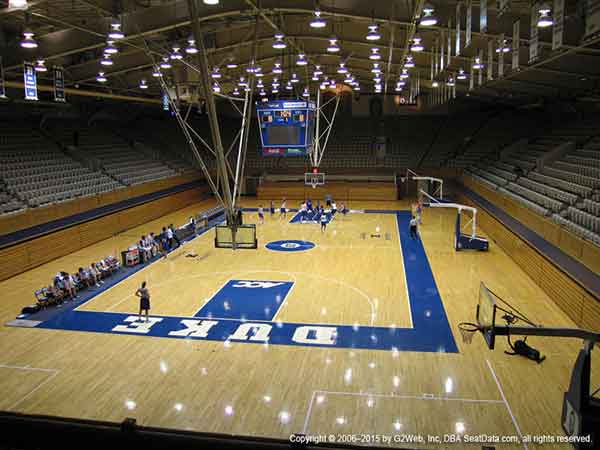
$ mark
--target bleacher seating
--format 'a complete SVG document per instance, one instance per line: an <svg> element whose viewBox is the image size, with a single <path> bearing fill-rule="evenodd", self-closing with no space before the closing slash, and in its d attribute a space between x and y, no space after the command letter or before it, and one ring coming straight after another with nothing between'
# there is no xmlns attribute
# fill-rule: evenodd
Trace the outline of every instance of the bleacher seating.
<svg viewBox="0 0 600 450"><path fill-rule="evenodd" d="M503 156L500 161L483 160L469 168L468 172L479 181L484 180L487 185L518 201L528 208L546 216L551 214L554 221L564 226L579 236L598 244L600 239L600 138L594 135L600 133L600 128L593 120L583 125L575 123L572 127L564 126L550 134L538 137L530 141L525 149L521 148ZM566 142L569 138L578 148L571 150L556 160L541 164L537 161L549 151ZM521 171L516 171L517 166Z"/></svg>
<svg viewBox="0 0 600 450"><path fill-rule="evenodd" d="M178 175L176 171L159 161L150 159L142 153L133 149L123 140L109 133L91 129L80 130L78 149L88 157L97 161L106 173L115 179L126 185L133 185Z"/></svg>
<svg viewBox="0 0 600 450"><path fill-rule="evenodd" d="M121 184L101 173L92 171L66 155L50 141L28 128L10 125L2 128L3 142L0 148L0 177L5 184L5 191L14 199L21 203L15 204L13 199L10 203L15 207L27 205L33 207L66 200L76 197L96 194L119 188Z"/></svg>
<svg viewBox="0 0 600 450"><path fill-rule="evenodd" d="M93 128L76 121L50 121L46 122L43 130L25 121L7 121L0 124L0 214L19 212L25 209L48 205L79 198L106 193L129 186L188 173L192 166L166 151L164 161L154 159L143 151L132 148L127 141L116 136L112 131Z"/></svg>
<svg viewBox="0 0 600 450"><path fill-rule="evenodd" d="M541 206L549 210L556 212L560 211L564 207L563 203L548 196L540 193L533 190L512 182L507 185L507 189L531 201L536 203Z"/></svg>
<svg viewBox="0 0 600 450"><path fill-rule="evenodd" d="M4 186L0 186L0 214L18 212L27 207L14 196L7 191L6 191Z"/></svg>

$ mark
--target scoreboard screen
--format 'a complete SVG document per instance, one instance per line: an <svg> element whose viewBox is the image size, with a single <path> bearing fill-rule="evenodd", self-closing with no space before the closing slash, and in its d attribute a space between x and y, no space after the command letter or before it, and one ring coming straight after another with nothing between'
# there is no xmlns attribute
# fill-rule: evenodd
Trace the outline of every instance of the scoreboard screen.
<svg viewBox="0 0 600 450"><path fill-rule="evenodd" d="M281 125L273 125L266 128L267 139L270 145L276 146L283 145L290 145L297 146L303 144L300 140L300 131L298 127L289 126Z"/></svg>
<svg viewBox="0 0 600 450"><path fill-rule="evenodd" d="M265 103L257 103L257 113L263 156L303 156L313 149L314 141L314 129L315 103L303 100L277 100Z"/></svg>

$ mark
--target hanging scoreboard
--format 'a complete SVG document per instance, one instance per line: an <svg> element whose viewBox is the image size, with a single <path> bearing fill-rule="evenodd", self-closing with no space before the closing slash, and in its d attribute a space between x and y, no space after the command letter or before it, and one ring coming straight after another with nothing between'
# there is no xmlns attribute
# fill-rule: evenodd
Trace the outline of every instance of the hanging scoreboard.
<svg viewBox="0 0 600 450"><path fill-rule="evenodd" d="M257 115L263 156L305 156L314 148L314 128L316 108L314 102L299 100L275 100L264 103L257 103Z"/></svg>

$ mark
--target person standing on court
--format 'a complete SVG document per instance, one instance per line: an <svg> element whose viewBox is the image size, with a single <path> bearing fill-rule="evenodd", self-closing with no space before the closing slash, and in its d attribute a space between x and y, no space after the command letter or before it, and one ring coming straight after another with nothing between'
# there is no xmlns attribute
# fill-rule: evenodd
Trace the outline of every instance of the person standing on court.
<svg viewBox="0 0 600 450"><path fill-rule="evenodd" d="M321 211L320 221L321 225L321 231L323 234L326 230L326 228L328 220L327 214L324 213L324 211Z"/></svg>
<svg viewBox="0 0 600 450"><path fill-rule="evenodd" d="M421 201L418 201L416 207L416 212L418 225L421 225L422 223L422 205Z"/></svg>
<svg viewBox="0 0 600 450"><path fill-rule="evenodd" d="M140 298L139 316L138 314L139 321L141 321L142 310L143 312L144 310L146 318L146 322L148 322L148 315L150 308L150 294L146 286L146 281L142 282L142 283L140 288L136 291L135 295Z"/></svg>
<svg viewBox="0 0 600 450"><path fill-rule="evenodd" d="M259 222L260 224L264 224L264 210L262 204L260 204L258 210L258 216Z"/></svg>
<svg viewBox="0 0 600 450"><path fill-rule="evenodd" d="M280 218L286 218L287 212L286 204L286 200L285 197L282 201L280 209Z"/></svg>
<svg viewBox="0 0 600 450"><path fill-rule="evenodd" d="M410 235L411 239L418 239L418 235L417 224L418 222L415 216L412 216L412 217L409 224L410 226Z"/></svg>
<svg viewBox="0 0 600 450"><path fill-rule="evenodd" d="M275 208L273 200L271 200L270 203L270 214L272 218L275 213Z"/></svg>

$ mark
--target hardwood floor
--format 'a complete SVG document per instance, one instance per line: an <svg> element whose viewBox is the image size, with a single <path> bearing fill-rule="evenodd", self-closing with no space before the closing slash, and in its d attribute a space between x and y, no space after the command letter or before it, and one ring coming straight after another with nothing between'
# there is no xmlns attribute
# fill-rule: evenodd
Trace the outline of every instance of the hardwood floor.
<svg viewBox="0 0 600 450"><path fill-rule="evenodd" d="M493 241L487 254L453 251L454 211L425 209L421 231L425 254L435 282L441 301L459 352L427 352L241 342L232 340L170 339L164 337L1 326L0 331L0 409L53 415L118 421L134 416L140 424L199 431L288 438L293 432L334 437L337 442L354 438L354 444L447 448L442 439L450 435L470 436L482 434L491 436L562 435L560 416L563 392L568 386L571 368L580 345L579 341L533 338L528 341L549 358L541 365L503 352L508 346L499 338L496 351L490 351L478 335L470 346L462 343L456 324L473 318L481 280L529 317L547 326L574 326L572 322ZM355 213L333 219L324 233L314 224L294 224L267 213L264 225L258 225L259 250L214 249L213 232L206 233L78 307L77 312L138 314L138 299L132 294L142 281L147 281L152 295L151 317L192 317L232 280L259 280L294 282L269 323L343 325L362 330L378 327L392 330L412 328L417 319L408 297L423 279L408 280L404 264L415 255L402 253L396 214ZM139 236L169 223L183 223L197 208L192 206L56 260L0 283L0 319L3 324L15 318L23 306L33 301L33 290L45 285L58 270L71 271L109 253L116 255ZM286 239L308 240L317 245L311 251L279 252L266 249L264 243ZM410 205L401 201L353 203L352 208L407 210ZM498 448L542 448L536 443L493 443ZM258 200L244 200L244 207L258 207ZM600 385L600 375L594 371L592 387ZM400 442L411 437L421 436L424 442ZM246 221L257 222L256 212L249 212ZM451 448L475 448L463 442ZM554 444L551 448L568 449L568 444ZM378 226L381 238L370 238ZM597 353L592 363L600 363Z"/></svg>

